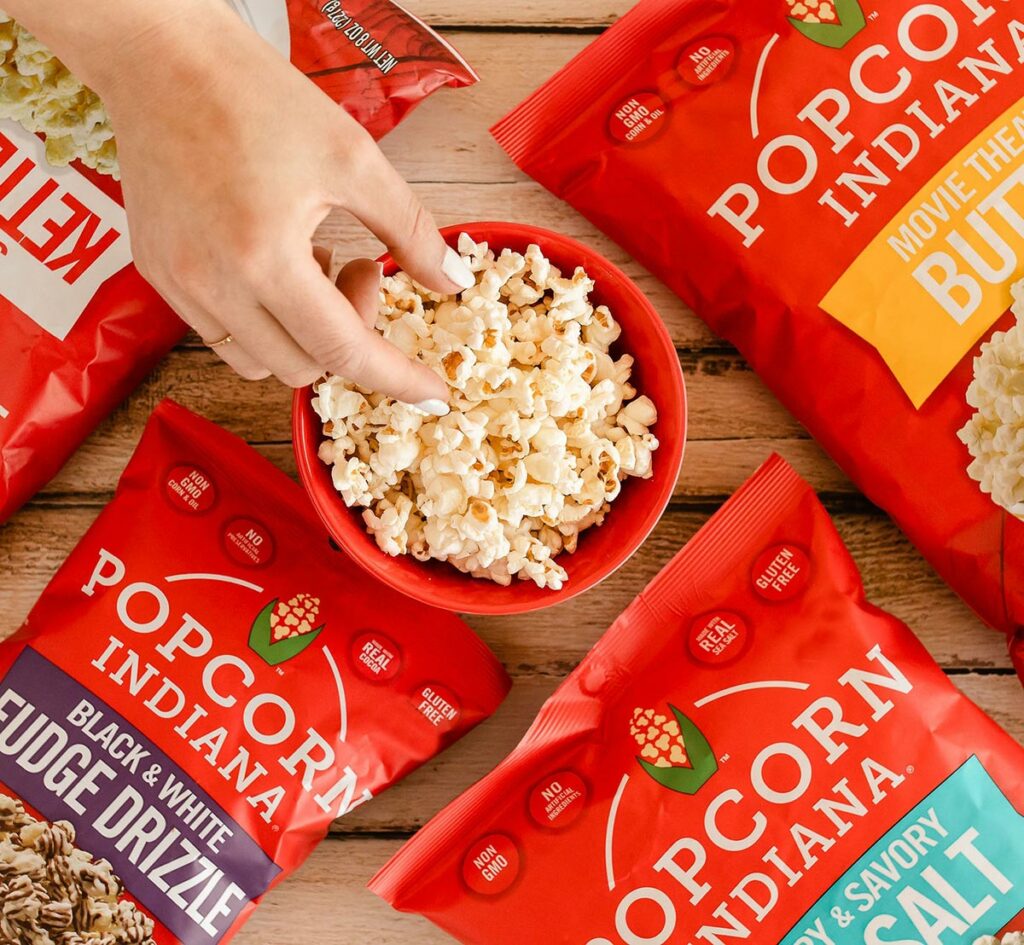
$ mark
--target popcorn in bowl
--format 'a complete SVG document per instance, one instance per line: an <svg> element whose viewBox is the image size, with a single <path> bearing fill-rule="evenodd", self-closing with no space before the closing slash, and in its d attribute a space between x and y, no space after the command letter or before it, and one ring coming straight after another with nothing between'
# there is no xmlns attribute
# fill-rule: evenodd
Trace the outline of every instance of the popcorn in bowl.
<svg viewBox="0 0 1024 945"><path fill-rule="evenodd" d="M383 280L378 325L384 336L409 356L416 357L445 377L451 389L451 412L440 419L331 375L315 383L312 405L324 424L319 458L332 468L333 484L349 508L363 508L363 520L382 551L393 556L409 554L422 561L446 561L467 574L509 586L514 579L534 581L539 587L560 591L569 576L556 557L576 550L580 533L602 523L628 477L650 478L658 440L650 429L657 421L657 407L630 384L634 358L610 353L622 332L609 309L590 303L594 282L581 267L567 278L532 244L524 255L507 249L498 254L462 233L458 249L477 277L476 285L451 298L432 293L401 272Z"/></svg>

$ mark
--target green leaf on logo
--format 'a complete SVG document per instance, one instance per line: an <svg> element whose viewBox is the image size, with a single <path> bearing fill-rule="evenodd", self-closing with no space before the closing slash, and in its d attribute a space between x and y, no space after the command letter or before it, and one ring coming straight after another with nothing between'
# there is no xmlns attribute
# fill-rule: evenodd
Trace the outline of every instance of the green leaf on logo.
<svg viewBox="0 0 1024 945"><path fill-rule="evenodd" d="M821 45L839 50L864 29L866 25L866 19L858 0L835 0L834 4L839 23L807 23L790 17L791 24L807 38Z"/></svg>
<svg viewBox="0 0 1024 945"><path fill-rule="evenodd" d="M708 741L696 725L675 707L669 706L677 721L691 767L659 767L651 764L638 757L637 760L648 774L662 786L679 793L690 795L696 794L718 770L718 762Z"/></svg>
<svg viewBox="0 0 1024 945"><path fill-rule="evenodd" d="M325 627L321 626L310 633L274 642L272 636L271 617L278 602L277 598L268 604L255 619L250 633L249 646L270 666L278 666L296 657L306 650L317 638Z"/></svg>

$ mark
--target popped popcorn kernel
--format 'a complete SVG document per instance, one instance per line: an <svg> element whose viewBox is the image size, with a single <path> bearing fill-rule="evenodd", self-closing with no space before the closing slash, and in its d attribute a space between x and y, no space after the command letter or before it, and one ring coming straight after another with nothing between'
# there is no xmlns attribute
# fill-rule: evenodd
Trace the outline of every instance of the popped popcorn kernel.
<svg viewBox="0 0 1024 945"><path fill-rule="evenodd" d="M607 307L590 303L594 282L581 267L566 278L534 244L524 253L494 250L462 233L457 248L478 281L457 296L443 297L427 290L402 272L382 280L377 326L386 338L436 371L450 385L451 413L441 418L426 417L406 405L370 392L332 375L315 384L313 406L323 422L324 439L317 453L331 467L334 485L348 506L362 508L364 522L385 554L446 561L465 573L507 585L514 579L533 580L539 587L560 590L569 576L556 557L576 552L580 533L601 524L628 477L651 478L658 440L651 430L659 418L655 404L630 384L634 358L610 353L622 330Z"/></svg>
<svg viewBox="0 0 1024 945"><path fill-rule="evenodd" d="M974 360L974 378L967 392L967 403L977 411L958 434L973 459L967 470L969 475L994 502L1014 516L1024 520L1024 280L1011 287L1017 324L1006 331L994 333L989 341L982 344L979 356Z"/></svg>

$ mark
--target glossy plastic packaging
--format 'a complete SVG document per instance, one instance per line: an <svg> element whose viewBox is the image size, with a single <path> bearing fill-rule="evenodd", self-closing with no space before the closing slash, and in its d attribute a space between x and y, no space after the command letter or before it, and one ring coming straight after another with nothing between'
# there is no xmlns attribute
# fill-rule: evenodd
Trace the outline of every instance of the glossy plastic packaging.
<svg viewBox="0 0 1024 945"><path fill-rule="evenodd" d="M72 933L135 945L205 945L229 940L267 891L300 865L335 819L357 809L491 715L507 693L510 681L487 647L455 616L420 605L372 581L334 549L300 487L241 440L168 400L157 408L112 500L55 576L18 633L0 648L0 891L13 900L21 882L29 906L5 912L5 929L30 941L36 917L59 923L69 901ZM70 822L76 852L69 851L60 822ZM20 800L26 813L11 815L11 798ZM15 855L25 845L33 856Z"/></svg>

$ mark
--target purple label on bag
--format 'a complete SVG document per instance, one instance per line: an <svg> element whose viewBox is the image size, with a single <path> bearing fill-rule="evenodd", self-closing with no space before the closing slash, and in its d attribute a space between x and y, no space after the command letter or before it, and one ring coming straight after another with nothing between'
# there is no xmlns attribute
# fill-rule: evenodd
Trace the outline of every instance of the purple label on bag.
<svg viewBox="0 0 1024 945"><path fill-rule="evenodd" d="M260 847L189 775L128 721L35 651L26 647L0 683L0 781L48 820L68 820L75 826L77 847L108 860L130 894L185 945L217 943L250 901L263 894L281 871Z"/></svg>

